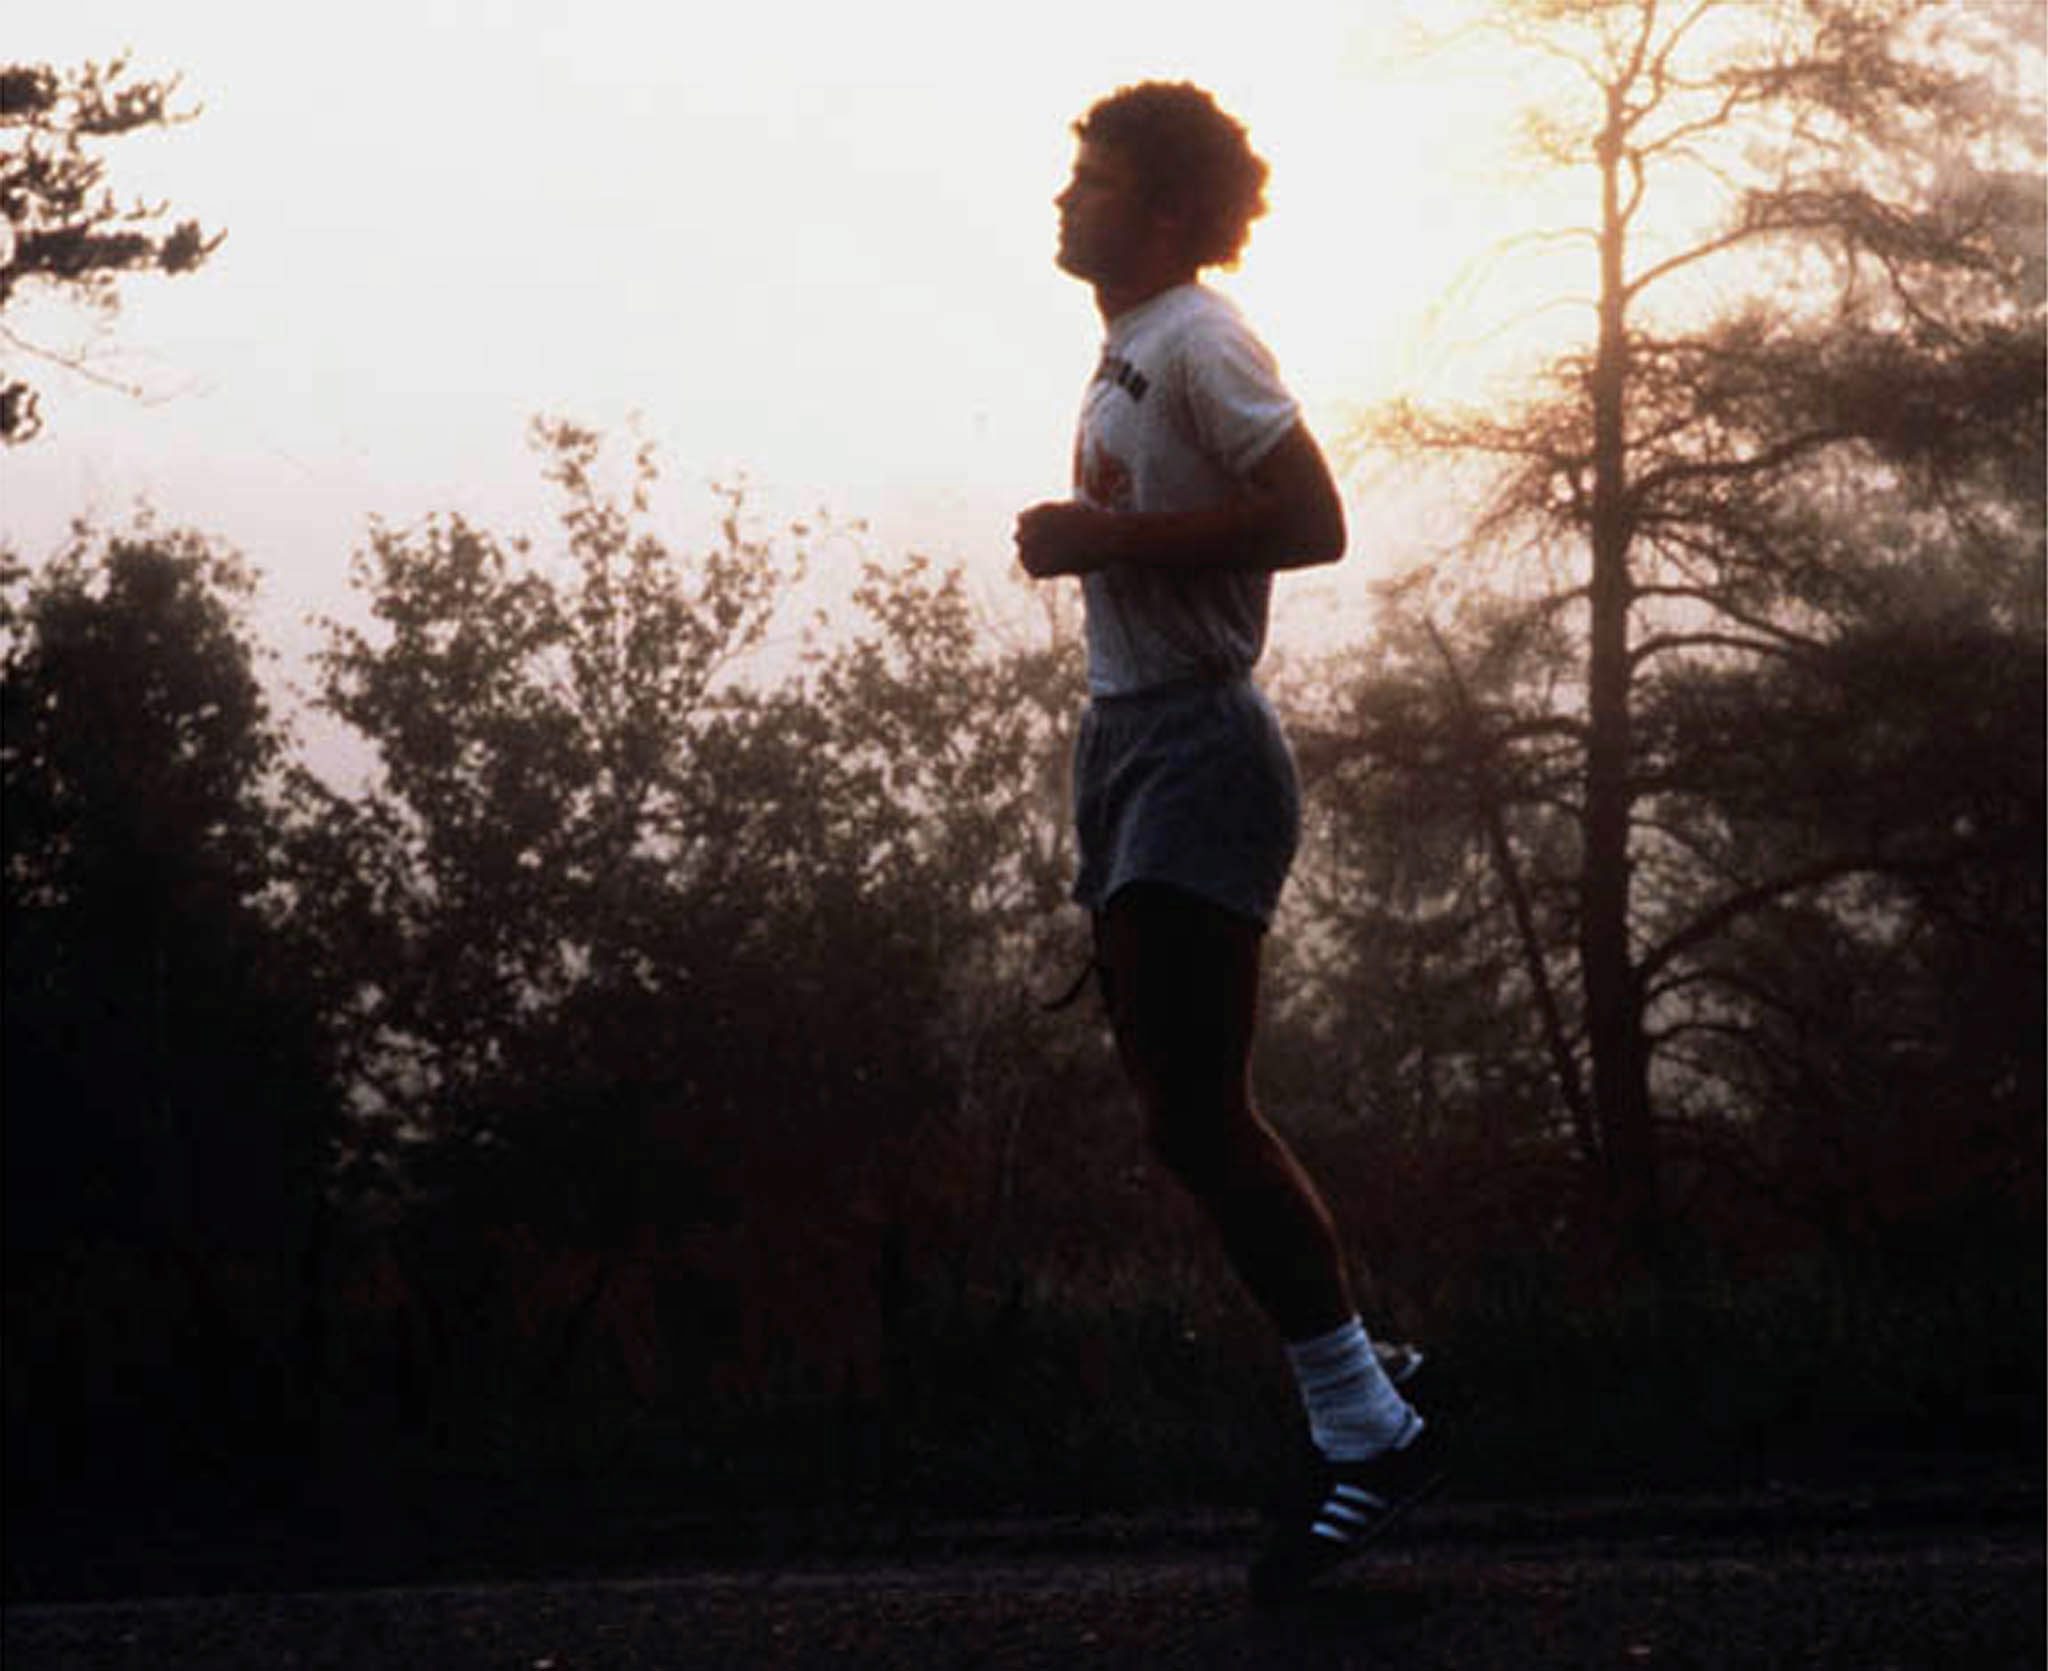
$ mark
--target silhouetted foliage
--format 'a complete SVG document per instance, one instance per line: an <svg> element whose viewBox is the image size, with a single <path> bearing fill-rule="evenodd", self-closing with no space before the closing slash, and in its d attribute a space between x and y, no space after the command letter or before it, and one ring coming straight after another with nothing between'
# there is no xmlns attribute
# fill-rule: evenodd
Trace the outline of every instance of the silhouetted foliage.
<svg viewBox="0 0 2048 1671"><path fill-rule="evenodd" d="M326 660L325 702L377 746L381 778L358 803L333 806L332 879L355 890L357 917L375 927L354 976L350 1030L353 1069L394 1111L441 1136L470 1121L472 1142L489 1134L455 1109L499 1076L512 1041L546 1028L574 994L666 990L726 954L716 931L683 954L673 937L691 914L671 908L676 892L713 899L733 851L724 798L706 766L739 711L719 680L759 638L782 586L762 547L742 535L735 506L719 549L688 563L629 522L635 513L606 499L592 478L596 438L563 425L545 430L551 476L563 490L566 548L556 566L453 518L410 533L378 530L358 569L384 639L339 630ZM644 491L652 464L641 459L634 492Z"/></svg>
<svg viewBox="0 0 2048 1671"><path fill-rule="evenodd" d="M240 611L250 583L239 563L196 537L144 528L102 540L83 534L40 571L7 570L0 818L5 830L5 1161L11 1474L83 1463L89 1472L186 1466L211 1449L280 1435L310 1414L308 1274L336 1095L314 994L300 977L282 878L281 737L267 714ZM48 1423L41 1430L12 1405L18 1397Z"/></svg>
<svg viewBox="0 0 2048 1671"><path fill-rule="evenodd" d="M192 119L198 113L174 107L177 79L131 80L128 61L124 58L67 71L29 63L0 63L0 131L9 141L0 152L0 210L7 220L6 245L0 249L0 318L26 287L50 288L108 313L118 305L118 280L139 271L178 275L194 271L218 248L224 233L207 234L193 219L168 224L166 204L120 205L106 184L106 165L96 148L107 140ZM42 428L36 391L24 377L0 370L0 445L27 441ZM87 368L0 328L9 347L91 375Z"/></svg>
<svg viewBox="0 0 2048 1671"><path fill-rule="evenodd" d="M2040 42L2009 39L2000 14L1904 4L1661 7L1651 0L1576 0L1488 9L1509 40L1574 70L1581 98L1548 106L1530 132L1545 157L1582 171L1595 189L1592 223L1572 230L1593 257L1596 326L1591 344L1550 368L1540 393L1505 415L1392 413L1376 432L1389 445L1499 461L1469 552L1511 569L1496 591L1423 573L1394 598L1393 668L1358 685L1354 700L1363 769L1450 803L1436 828L1467 856L1424 907L1438 918L1457 908L1476 957L1514 985L1579 1148L1598 1167L1615 1219L1654 1261L1666 1239L1660 1152L1670 1123L1718 1102L1671 1043L1700 1022L1699 1005L1731 1025L1763 999L1724 969L1728 940L1751 914L1818 903L1851 879L2010 866L2014 855L1964 812L2011 777L1999 749L2020 735L2005 697L1982 748L1952 753L1948 772L1901 779L1882 749L1864 753L1866 821L1799 820L1825 762L1772 780L1788 800L1774 840L1727 826L1711 799L1732 756L1783 758L1767 737L1775 705L1796 688L1817 714L1839 704L1838 671L1883 643L1900 604L1976 594L1986 620L1970 632L1923 620L1918 656L1974 661L1988 632L2022 662L2040 646L2043 297L2038 241L2043 196L2034 113L1991 74L2002 54ZM1761 677L1774 702L1724 719L1718 739L1678 718L1703 685ZM1689 175L1721 192L1724 219L1702 231L1660 218L1675 182ZM1456 620L1431 621L1449 593L1463 598ZM1714 280L1688 301L1677 280ZM1913 700L1886 686L1864 700Z"/></svg>
<svg viewBox="0 0 2048 1671"><path fill-rule="evenodd" d="M279 829L271 793L282 756L236 610L249 584L238 564L190 536L141 530L93 549L81 539L33 577L10 575L4 741L10 1139L72 1154L77 1188L59 1188L41 1163L9 1164L9 1236L33 1243L55 1234L144 1231L270 1242L287 1173L302 1174L319 1104L325 1064L305 1050L309 1016L288 982L267 896L278 882ZM260 1122L230 1135L205 1129L213 1119ZM225 1174L194 1160L183 1138L200 1143Z"/></svg>
<svg viewBox="0 0 2048 1671"><path fill-rule="evenodd" d="M1979 611L1863 626L1794 672L1778 665L1697 675L1659 710L1673 756L1698 775L1692 787L1715 812L1715 848L1729 868L1807 865L1827 882L1734 904L1708 952L1679 958L1661 1048L1687 1076L1671 1110L1783 1209L1845 1255L1902 1251L1942 1223L2020 1230L2039 1213L2043 1116L2043 980L2044 722L2048 698L2040 639L1999 630Z"/></svg>
<svg viewBox="0 0 2048 1671"><path fill-rule="evenodd" d="M1049 1067L1030 1055L1049 913L1065 885L1063 753L1072 649L987 655L958 578L923 561L867 566L846 620L820 635L792 670L768 676L752 656L798 565L749 532L734 494L713 550L676 553L646 523L654 462L642 452L624 499L608 494L596 437L552 424L539 437L565 506L559 553L438 520L408 534L379 530L359 570L378 631L336 631L326 663L326 702L376 744L382 769L362 796L333 799L306 853L343 1001L334 1013L359 1102L348 1187L397 1227L440 1384L453 1385L473 1331L538 1330L574 1359L593 1328L609 1332L641 1406L688 1407L733 1387L876 1397L907 1309L912 1250L1014 1259L1016 1126ZM557 1295L545 1321L531 1310L534 1288ZM988 1207L996 1206L1002 1250L990 1252Z"/></svg>

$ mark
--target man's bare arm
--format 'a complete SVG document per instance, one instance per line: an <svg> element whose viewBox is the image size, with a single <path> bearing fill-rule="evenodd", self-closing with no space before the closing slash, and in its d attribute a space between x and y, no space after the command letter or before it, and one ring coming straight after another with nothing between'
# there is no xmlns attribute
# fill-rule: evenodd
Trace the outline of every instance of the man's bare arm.
<svg viewBox="0 0 2048 1671"><path fill-rule="evenodd" d="M1249 472L1243 493L1225 505L1189 512L1116 513L1068 502L1043 503L1022 513L1015 534L1021 565L1036 578L1083 573L1120 563L1181 568L1218 567L1281 570L1330 563L1341 557L1347 543L1342 503L1321 451L1305 426L1298 423Z"/></svg>

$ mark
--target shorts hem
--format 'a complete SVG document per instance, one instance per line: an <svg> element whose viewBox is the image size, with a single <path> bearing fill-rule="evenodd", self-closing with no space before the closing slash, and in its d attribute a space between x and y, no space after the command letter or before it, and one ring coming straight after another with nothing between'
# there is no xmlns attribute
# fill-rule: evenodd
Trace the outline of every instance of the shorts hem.
<svg viewBox="0 0 2048 1671"><path fill-rule="evenodd" d="M1072 902L1094 915L1100 915L1120 892L1136 884L1171 888L1255 923L1262 929L1269 929L1277 911L1278 899L1269 902L1226 887L1169 874L1130 873L1116 876L1098 888L1076 885L1071 894Z"/></svg>

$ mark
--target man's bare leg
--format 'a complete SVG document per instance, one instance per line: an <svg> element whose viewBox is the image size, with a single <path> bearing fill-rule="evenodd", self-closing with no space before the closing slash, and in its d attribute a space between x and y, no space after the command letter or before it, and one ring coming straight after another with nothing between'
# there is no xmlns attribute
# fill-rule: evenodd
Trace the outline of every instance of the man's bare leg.
<svg viewBox="0 0 2048 1671"><path fill-rule="evenodd" d="M1290 1149L1255 1109L1250 1082L1250 1057L1257 1013L1262 934L1259 925L1182 891L1148 883L1121 889L1097 919L1097 957L1118 1054L1143 1108L1153 1150L1211 1217L1234 1272L1287 1341L1321 1335L1352 1317L1354 1309L1332 1218L1319 1192Z"/></svg>
<svg viewBox="0 0 2048 1671"><path fill-rule="evenodd" d="M1280 1520L1252 1569L1253 1594L1265 1601L1285 1600L1372 1541L1439 1485L1443 1473L1420 1418L1390 1383L1352 1304L1331 1213L1299 1161L1255 1109L1249 1074L1262 939L1258 925L1168 887L1132 886L1120 891L1097 918L1098 963L1120 1056L1143 1105L1154 1150L1209 1213L1235 1272L1282 1334L1320 1460L1295 1508Z"/></svg>

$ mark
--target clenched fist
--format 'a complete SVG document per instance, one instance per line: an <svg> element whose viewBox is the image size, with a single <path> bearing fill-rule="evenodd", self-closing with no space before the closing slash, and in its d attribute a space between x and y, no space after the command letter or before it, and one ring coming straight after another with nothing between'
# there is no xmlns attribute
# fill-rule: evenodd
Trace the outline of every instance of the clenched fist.
<svg viewBox="0 0 2048 1671"><path fill-rule="evenodd" d="M1035 578L1085 574L1105 566L1113 554L1115 514L1069 501L1040 503L1022 512L1016 522L1015 539L1020 565Z"/></svg>

